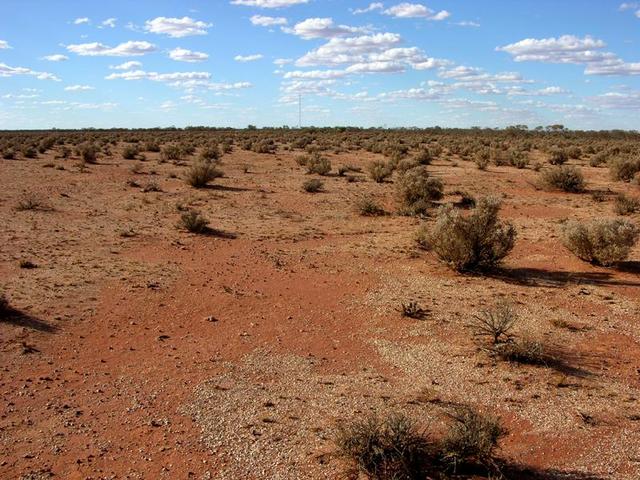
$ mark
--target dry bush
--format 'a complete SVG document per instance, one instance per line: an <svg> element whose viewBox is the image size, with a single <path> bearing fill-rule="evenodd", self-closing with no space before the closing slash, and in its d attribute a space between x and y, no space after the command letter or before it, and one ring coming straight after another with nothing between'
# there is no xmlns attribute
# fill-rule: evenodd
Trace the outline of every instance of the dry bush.
<svg viewBox="0 0 640 480"><path fill-rule="evenodd" d="M571 193L578 193L584 191L585 187L584 177L580 169L574 166L557 166L547 169L542 172L540 177L542 186L548 189L557 189Z"/></svg>
<svg viewBox="0 0 640 480"><path fill-rule="evenodd" d="M568 161L569 157L568 153L564 150L557 148L550 151L549 163L553 165L562 165Z"/></svg>
<svg viewBox="0 0 640 480"><path fill-rule="evenodd" d="M26 145L22 147L21 152L22 156L25 158L31 158L29 159L37 158L37 152L35 148L30 145Z"/></svg>
<svg viewBox="0 0 640 480"><path fill-rule="evenodd" d="M494 345L503 342L508 342L511 338L510 332L517 321L517 316L512 305L507 302L499 302L494 309L482 311L479 315L474 315L470 325L473 328L475 335L489 337Z"/></svg>
<svg viewBox="0 0 640 480"><path fill-rule="evenodd" d="M367 165L367 170L371 178L377 183L382 183L389 177L393 174L393 168L392 164L380 160L376 160Z"/></svg>
<svg viewBox="0 0 640 480"><path fill-rule="evenodd" d="M384 209L378 205L378 204L374 199L369 196L363 196L356 201L356 207L359 213L364 216L381 216L385 214Z"/></svg>
<svg viewBox="0 0 640 480"><path fill-rule="evenodd" d="M517 363L532 365L545 365L549 359L542 344L537 341L525 338L511 341L495 345L493 349L493 353L504 360Z"/></svg>
<svg viewBox="0 0 640 480"><path fill-rule="evenodd" d="M320 155L320 154L316 152L310 156L306 164L307 168L307 173L312 174L327 175L331 170L331 163L329 159Z"/></svg>
<svg viewBox="0 0 640 480"><path fill-rule="evenodd" d="M201 215L201 213L196 210L188 210L182 213L178 224L178 228L182 228L192 233L203 233L207 231L209 222L206 218Z"/></svg>
<svg viewBox="0 0 640 480"><path fill-rule="evenodd" d="M309 179L303 183L302 187L305 192L311 193L315 193L321 191L323 188L323 183L321 180L317 179Z"/></svg>
<svg viewBox="0 0 640 480"><path fill-rule="evenodd" d="M640 229L633 223L625 219L599 219L588 223L573 221L567 223L563 229L563 242L566 247L581 259L598 265L608 266L626 259L640 236Z"/></svg>
<svg viewBox="0 0 640 480"><path fill-rule="evenodd" d="M474 155L474 163L476 164L477 168L484 171L488 166L491 158L490 153L487 149L482 151L478 152Z"/></svg>
<svg viewBox="0 0 640 480"><path fill-rule="evenodd" d="M416 301L411 301L407 303L401 303L399 311L403 317L415 319L422 319L426 316L426 311L422 308L419 305Z"/></svg>
<svg viewBox="0 0 640 480"><path fill-rule="evenodd" d="M97 160L97 156L99 149L94 143L86 142L78 146L78 152L80 155L83 162L91 164L95 164Z"/></svg>
<svg viewBox="0 0 640 480"><path fill-rule="evenodd" d="M500 200L493 198L482 198L470 215L466 216L451 206L441 207L436 222L428 236L427 242L429 246L438 256L442 260L457 271L482 270L496 266L512 249L515 243L516 235L515 227L511 223L499 221L498 215L500 208Z"/></svg>
<svg viewBox="0 0 640 480"><path fill-rule="evenodd" d="M161 150L160 146L157 142L153 141L147 141L144 145L143 150L147 152L160 152Z"/></svg>
<svg viewBox="0 0 640 480"><path fill-rule="evenodd" d="M410 169L399 176L396 186L396 190L397 196L401 204L401 208L404 213L412 215L417 215L426 213L429 207L431 207L435 201L440 200L443 196L444 184L439 178L431 177L426 166L419 166Z"/></svg>
<svg viewBox="0 0 640 480"><path fill-rule="evenodd" d="M529 163L529 158L527 154L522 151L514 150L510 152L509 161L511 165L519 169L525 168Z"/></svg>
<svg viewBox="0 0 640 480"><path fill-rule="evenodd" d="M9 302L6 296L3 292L0 292L0 317L4 317L8 315L11 311L12 310Z"/></svg>
<svg viewBox="0 0 640 480"><path fill-rule="evenodd" d="M482 414L469 407L460 407L451 414L454 423L441 443L442 459L450 465L454 472L459 468L471 464L479 464L490 468L495 465L495 452L501 438L505 436L507 432L502 426L499 418Z"/></svg>
<svg viewBox="0 0 640 480"><path fill-rule="evenodd" d="M215 161L219 159L220 155L219 149L217 145L211 145L204 147L201 151L199 155L199 160L210 161Z"/></svg>
<svg viewBox="0 0 640 480"><path fill-rule="evenodd" d="M32 193L24 193L18 201L15 208L18 211L22 211L37 210L44 211L51 210L51 208L46 202L36 195Z"/></svg>
<svg viewBox="0 0 640 480"><path fill-rule="evenodd" d="M640 170L640 160L628 157L618 157L609 162L609 171L612 179L619 181L631 181Z"/></svg>
<svg viewBox="0 0 640 480"><path fill-rule="evenodd" d="M160 159L163 161L178 161L182 160L185 153L182 148L178 145L165 145L161 150Z"/></svg>
<svg viewBox="0 0 640 480"><path fill-rule="evenodd" d="M2 150L2 158L7 160L11 160L15 158L16 154L14 149L12 148L7 148Z"/></svg>
<svg viewBox="0 0 640 480"><path fill-rule="evenodd" d="M123 148L122 153L122 155L123 159L130 160L131 160L135 159L138 153L138 148L134 145L127 145Z"/></svg>
<svg viewBox="0 0 640 480"><path fill-rule="evenodd" d="M412 420L401 414L392 414L382 418L371 416L363 420L356 420L338 427L335 441L338 455L352 463L358 472L366 474L369 478L377 480L403 480L418 479L422 471L422 464L430 451L431 445Z"/></svg>
<svg viewBox="0 0 640 480"><path fill-rule="evenodd" d="M215 167L212 163L203 160L199 160L194 162L187 172L186 174L185 181L190 185L196 188L204 188L210 181L223 176L223 173Z"/></svg>
<svg viewBox="0 0 640 480"><path fill-rule="evenodd" d="M615 198L614 209L615 213L619 215L630 215L640 211L640 198L629 197L624 194L620 194Z"/></svg>
<svg viewBox="0 0 640 480"><path fill-rule="evenodd" d="M428 149L423 149L417 153L413 159L416 164L420 165L424 165L426 166L431 164L433 160L433 156L430 150Z"/></svg>

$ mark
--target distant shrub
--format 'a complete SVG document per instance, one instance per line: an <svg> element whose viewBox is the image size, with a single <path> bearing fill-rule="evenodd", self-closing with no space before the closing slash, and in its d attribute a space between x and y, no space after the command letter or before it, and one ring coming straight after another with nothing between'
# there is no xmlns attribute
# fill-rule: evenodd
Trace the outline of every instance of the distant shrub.
<svg viewBox="0 0 640 480"><path fill-rule="evenodd" d="M550 151L549 163L553 165L562 165L567 162L569 157L566 151L561 149L557 148Z"/></svg>
<svg viewBox="0 0 640 480"><path fill-rule="evenodd" d="M309 156L305 154L300 154L302 155L297 155L294 159L296 163L300 166L306 166L310 159L310 157Z"/></svg>
<svg viewBox="0 0 640 480"><path fill-rule="evenodd" d="M489 150L483 150L478 152L474 155L474 163L476 164L477 168L484 171L488 167L491 158Z"/></svg>
<svg viewBox="0 0 640 480"><path fill-rule="evenodd" d="M541 176L541 181L543 186L550 189L557 189L571 193L578 193L584 191L585 185L584 177L580 169L574 166L566 166L556 166L542 171Z"/></svg>
<svg viewBox="0 0 640 480"><path fill-rule="evenodd" d="M147 152L160 152L161 150L160 146L157 142L153 141L149 141L144 144L143 150Z"/></svg>
<svg viewBox="0 0 640 480"><path fill-rule="evenodd" d="M509 161L511 165L519 169L525 168L529 163L529 158L527 154L522 151L514 150L510 152Z"/></svg>
<svg viewBox="0 0 640 480"><path fill-rule="evenodd" d="M480 270L496 266L512 249L515 243L516 231L514 225L499 220L500 201L494 198L482 198L470 215L466 216L451 206L441 207L435 224L428 237L428 243L439 258L458 271L475 270Z"/></svg>
<svg viewBox="0 0 640 480"><path fill-rule="evenodd" d="M428 149L422 149L422 150L418 152L414 158L415 163L421 165L429 165L431 164L433 160L433 156L430 150Z"/></svg>
<svg viewBox="0 0 640 480"><path fill-rule="evenodd" d="M24 146L21 150L21 153L24 158L31 158L29 159L37 158L37 151L33 146L29 145L26 145L28 146Z"/></svg>
<svg viewBox="0 0 640 480"><path fill-rule="evenodd" d="M206 161L215 161L219 159L220 155L219 147L216 145L211 145L204 147L201 151L199 155L199 159Z"/></svg>
<svg viewBox="0 0 640 480"><path fill-rule="evenodd" d="M123 160L124 159L129 160L135 159L137 154L138 154L138 150L136 146L132 145L127 145L123 148L122 153Z"/></svg>
<svg viewBox="0 0 640 480"><path fill-rule="evenodd" d="M215 167L212 163L201 160L196 160L186 173L185 181L190 185L196 188L203 188L211 181L222 176L223 176L222 172Z"/></svg>
<svg viewBox="0 0 640 480"><path fill-rule="evenodd" d="M252 149L255 153L264 154L275 154L277 150L277 146L273 140L269 140L265 139L254 143L253 142Z"/></svg>
<svg viewBox="0 0 640 480"><path fill-rule="evenodd" d="M357 420L339 426L335 441L338 455L352 463L357 471L365 474L370 478L376 480L384 480L401 479L406 480L419 478L422 463L431 446L418 429L413 421L401 414L392 414L383 418L371 416L363 420Z"/></svg>
<svg viewBox="0 0 640 480"><path fill-rule="evenodd" d="M392 165L386 162L380 160L376 160L367 165L367 170L371 178L377 183L383 183L386 179L392 175L393 171Z"/></svg>
<svg viewBox="0 0 640 480"><path fill-rule="evenodd" d="M207 229L209 223L207 219L202 216L201 213L195 210L189 210L182 213L178 225L179 228L183 228L192 233L204 233Z"/></svg>
<svg viewBox="0 0 640 480"><path fill-rule="evenodd" d="M312 154L308 160L306 165L307 167L307 173L312 174L327 175L331 170L331 163L329 159L320 155L321 154L317 153Z"/></svg>
<svg viewBox="0 0 640 480"><path fill-rule="evenodd" d="M183 150L180 146L176 145L166 145L162 147L160 157L162 161L178 161L182 160L185 154Z"/></svg>
<svg viewBox="0 0 640 480"><path fill-rule="evenodd" d="M396 193L402 207L402 211L411 215L417 215L426 213L428 209L435 201L440 200L443 196L444 186L442 180L430 176L426 166L419 166L410 169L399 176L396 185Z"/></svg>
<svg viewBox="0 0 640 480"><path fill-rule="evenodd" d="M566 247L581 259L598 265L608 266L626 259L640 236L640 229L633 223L625 219L595 220L588 223L573 221L567 223L563 229L563 242Z"/></svg>
<svg viewBox="0 0 640 480"><path fill-rule="evenodd" d="M459 407L450 415L455 422L442 441L442 458L455 470L460 466L471 464L478 464L490 467L495 463L495 452L501 439L507 432L502 426L499 418L488 415L483 415L469 407Z"/></svg>
<svg viewBox="0 0 640 480"><path fill-rule="evenodd" d="M323 183L321 180L317 179L310 179L306 181L305 181L302 186L304 191L310 193L315 193L321 191L323 187Z"/></svg>
<svg viewBox="0 0 640 480"><path fill-rule="evenodd" d="M609 162L609 167L610 175L613 180L622 181L631 181L640 170L640 160L627 157L618 157Z"/></svg>
<svg viewBox="0 0 640 480"><path fill-rule="evenodd" d="M356 207L359 213L364 216L380 216L385 214L384 209L378 205L376 201L372 198L368 196L360 197L356 202Z"/></svg>
<svg viewBox="0 0 640 480"><path fill-rule="evenodd" d="M96 145L92 143L87 142L82 144L78 147L79 153L83 161L90 164L95 164L97 160L97 156L99 149Z"/></svg>
<svg viewBox="0 0 640 480"><path fill-rule="evenodd" d="M7 160L11 160L15 158L16 155L15 150L14 150L11 148L7 148L2 151L2 158Z"/></svg>
<svg viewBox="0 0 640 480"><path fill-rule="evenodd" d="M614 210L616 214L621 215L630 215L640 211L640 198L629 197L624 194L619 194L616 198L614 205Z"/></svg>
<svg viewBox="0 0 640 480"><path fill-rule="evenodd" d="M608 156L605 152L600 152L595 154L591 157L589 161L589 165L593 167L598 167L608 162Z"/></svg>

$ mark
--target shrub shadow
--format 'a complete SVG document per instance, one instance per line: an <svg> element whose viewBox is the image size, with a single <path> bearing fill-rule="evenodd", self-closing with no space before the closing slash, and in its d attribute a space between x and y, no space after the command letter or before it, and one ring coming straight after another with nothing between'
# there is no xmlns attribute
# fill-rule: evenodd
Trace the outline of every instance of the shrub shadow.
<svg viewBox="0 0 640 480"><path fill-rule="evenodd" d="M613 279L613 274L608 272L574 272L556 271L544 269L530 268L513 268L506 267L484 273L488 276L511 284L522 286L559 288L573 284L583 284L601 286L609 285L622 286L640 286L640 282ZM631 271L640 270L640 262L625 262L625 267Z"/></svg>
<svg viewBox="0 0 640 480"><path fill-rule="evenodd" d="M3 323L47 333L54 333L57 331L57 327L43 320L29 314L20 311L11 307L9 307L0 313L0 324Z"/></svg>

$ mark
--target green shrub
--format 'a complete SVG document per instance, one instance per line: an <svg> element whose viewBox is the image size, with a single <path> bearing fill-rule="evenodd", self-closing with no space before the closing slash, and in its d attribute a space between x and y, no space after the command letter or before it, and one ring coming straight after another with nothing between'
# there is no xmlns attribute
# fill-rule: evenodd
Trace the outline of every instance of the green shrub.
<svg viewBox="0 0 640 480"><path fill-rule="evenodd" d="M380 216L385 214L384 209L377 204L374 199L368 196L365 196L358 199L356 203L357 209L361 215L366 216Z"/></svg>
<svg viewBox="0 0 640 480"><path fill-rule="evenodd" d="M585 187L584 177L580 169L574 166L566 166L556 166L542 171L540 178L543 186L549 189L557 189L571 193L578 193L584 191Z"/></svg>
<svg viewBox="0 0 640 480"><path fill-rule="evenodd" d="M442 199L444 187L442 180L430 176L426 166L418 166L408 170L399 176L396 185L396 193L402 207L402 211L411 215L417 215L426 213L429 207L436 201Z"/></svg>
<svg viewBox="0 0 640 480"><path fill-rule="evenodd" d="M633 223L625 219L593 220L589 223L573 221L567 223L563 229L563 242L566 247L581 259L598 265L608 266L626 259L640 236L640 229Z"/></svg>
<svg viewBox="0 0 640 480"><path fill-rule="evenodd" d="M427 240L430 247L438 256L442 260L457 271L480 270L496 266L512 249L515 243L516 231L514 225L499 220L500 201L494 198L482 198L470 215L466 216L451 206L441 207L436 222L431 231Z"/></svg>

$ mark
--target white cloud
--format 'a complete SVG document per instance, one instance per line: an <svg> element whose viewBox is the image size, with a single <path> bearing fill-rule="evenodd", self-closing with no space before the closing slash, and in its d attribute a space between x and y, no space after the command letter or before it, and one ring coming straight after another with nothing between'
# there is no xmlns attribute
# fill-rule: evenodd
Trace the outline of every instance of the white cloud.
<svg viewBox="0 0 640 480"><path fill-rule="evenodd" d="M61 81L58 77L50 73L46 72L40 72L24 67L12 67L7 65L3 63L0 63L0 77L9 77L21 75L33 76L40 80L44 80Z"/></svg>
<svg viewBox="0 0 640 480"><path fill-rule="evenodd" d="M557 86L553 86L540 89L536 90L526 90L519 86L510 87L507 91L507 94L511 96L549 96L569 93L568 91L562 88Z"/></svg>
<svg viewBox="0 0 640 480"><path fill-rule="evenodd" d="M315 80L320 79L326 79L341 78L346 76L346 72L341 70L314 70L312 71L297 71L287 72L284 76L285 79L311 79Z"/></svg>
<svg viewBox="0 0 640 480"><path fill-rule="evenodd" d="M7 49L11 48L8 43L7 41L1 40L0 41L0 49Z"/></svg>
<svg viewBox="0 0 640 480"><path fill-rule="evenodd" d="M80 17L82 18L77 18L73 21L74 25L90 24L90 19L86 17Z"/></svg>
<svg viewBox="0 0 640 480"><path fill-rule="evenodd" d="M63 89L66 91L85 91L94 90L95 88L91 86L85 85L71 85L73 86L68 86Z"/></svg>
<svg viewBox="0 0 640 480"><path fill-rule="evenodd" d="M295 62L297 66L337 65L353 63L360 63L367 60L368 55L375 53L379 53L395 46L401 43L401 39L400 35L391 33L379 33L377 34L346 38L333 38L323 45L309 52Z"/></svg>
<svg viewBox="0 0 640 480"><path fill-rule="evenodd" d="M142 67L142 63L138 61L130 61L117 65L115 65L109 66L109 69L118 70L129 70L134 68L138 68L138 69Z"/></svg>
<svg viewBox="0 0 640 480"><path fill-rule="evenodd" d="M131 70L121 73L113 73L104 78L107 80L113 80L120 79L133 81L134 80L143 80L143 79L160 82L169 83L190 80L210 80L211 74L207 72L181 72L165 73L161 74L156 72L148 72L141 70Z"/></svg>
<svg viewBox="0 0 640 480"><path fill-rule="evenodd" d="M158 17L145 22L145 30L152 33L160 34L164 34L174 38L179 38L197 35L207 35L207 30L212 24L198 21L186 16L181 18Z"/></svg>
<svg viewBox="0 0 640 480"><path fill-rule="evenodd" d="M232 0L230 4L236 5L249 6L261 8L278 8L287 7L300 4L305 4L309 2L309 0Z"/></svg>
<svg viewBox="0 0 640 480"><path fill-rule="evenodd" d="M495 49L511 54L516 62L533 61L549 63L572 64L582 64L586 65L584 73L588 75L640 75L640 63L627 63L611 52L601 51L607 45L602 41L589 36L582 38L571 35L564 35L557 38L534 39L530 38Z"/></svg>
<svg viewBox="0 0 640 480"><path fill-rule="evenodd" d="M459 21L461 22L457 22L454 24L460 26L465 27L480 27L480 24L476 22L472 21Z"/></svg>
<svg viewBox="0 0 640 480"><path fill-rule="evenodd" d="M383 3L379 2L373 2L375 3L370 3L368 7L361 9L357 9L353 11L353 14L361 14L383 9L384 7Z"/></svg>
<svg viewBox="0 0 640 480"><path fill-rule="evenodd" d="M436 12L421 4L416 4L404 2L383 11L384 14L397 18L424 18L428 20L440 21L449 17L450 13L446 9L436 13Z"/></svg>
<svg viewBox="0 0 640 480"><path fill-rule="evenodd" d="M192 51L187 49L181 48L175 48L169 52L169 57L175 61L179 61L193 63L201 62L206 60L210 57L207 53Z"/></svg>
<svg viewBox="0 0 640 480"><path fill-rule="evenodd" d="M637 111L640 107L640 91L633 92L609 92L592 98L591 100L600 107L617 110L630 110Z"/></svg>
<svg viewBox="0 0 640 480"><path fill-rule="evenodd" d="M70 58L66 56L61 54L51 54L53 55L48 55L42 58L45 60L53 62L60 62L65 61L69 59Z"/></svg>
<svg viewBox="0 0 640 480"><path fill-rule="evenodd" d="M115 47L111 47L97 42L82 44L73 44L66 47L69 51L81 56L139 56L154 52L158 49L154 44L144 41L129 41L124 43L120 44Z"/></svg>
<svg viewBox="0 0 640 480"><path fill-rule="evenodd" d="M234 59L235 61L243 63L256 61L262 59L264 55L260 54L254 54L250 55L245 55L247 56L239 55L235 56Z"/></svg>
<svg viewBox="0 0 640 480"><path fill-rule="evenodd" d="M101 27L115 28L116 24L116 18L109 18L105 20L101 23Z"/></svg>
<svg viewBox="0 0 640 480"><path fill-rule="evenodd" d="M250 18L250 20L253 25L266 27L287 25L288 22L286 18L282 17L274 17L259 15L255 15Z"/></svg>
<svg viewBox="0 0 640 480"><path fill-rule="evenodd" d="M281 66L292 63L293 61L293 59L283 58L279 58L273 61L273 63L276 65Z"/></svg>
<svg viewBox="0 0 640 480"><path fill-rule="evenodd" d="M287 33L291 33L304 39L327 38L331 38L359 33L364 33L368 29L361 27L352 27L344 25L334 25L332 18L310 18L296 24L293 28L282 29Z"/></svg>

